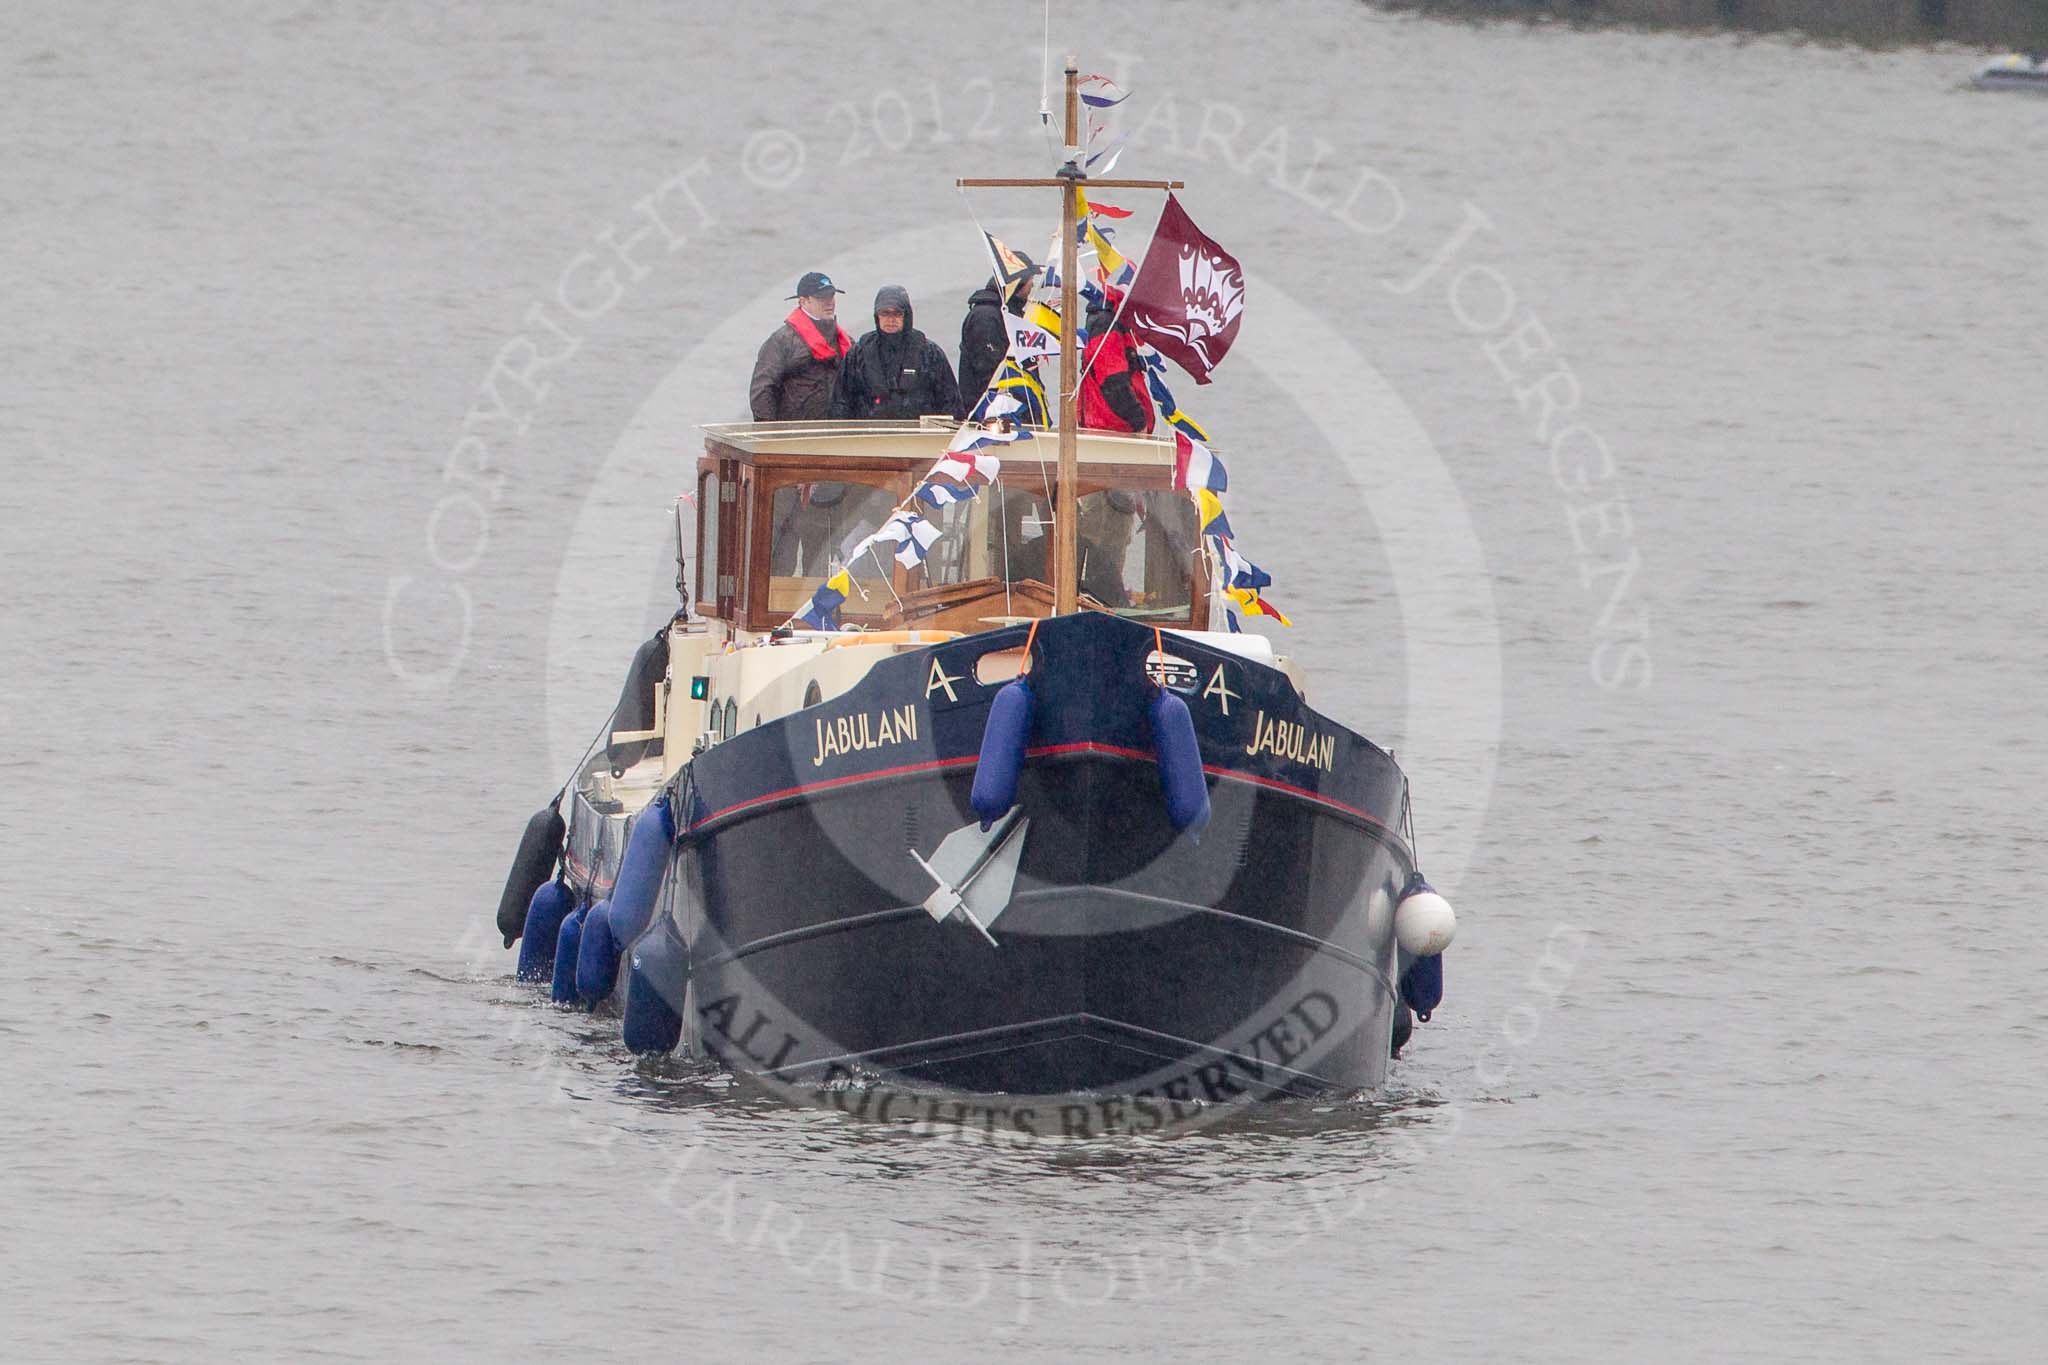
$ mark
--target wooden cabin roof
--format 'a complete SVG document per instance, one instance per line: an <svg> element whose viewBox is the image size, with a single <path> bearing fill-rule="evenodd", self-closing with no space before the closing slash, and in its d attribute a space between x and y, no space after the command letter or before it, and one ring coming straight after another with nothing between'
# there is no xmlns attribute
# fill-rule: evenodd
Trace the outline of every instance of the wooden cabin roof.
<svg viewBox="0 0 2048 1365"><path fill-rule="evenodd" d="M871 459L884 464L933 463L943 454L961 424L948 417L928 417L918 422L855 420L753 422L705 425L708 452L745 460L764 456L774 463L786 458ZM1135 435L1082 430L1077 437L1077 458L1082 465L1173 466L1175 446L1170 433ZM1058 434L1055 428L1029 427L1032 438L993 448L1004 461L1057 461Z"/></svg>

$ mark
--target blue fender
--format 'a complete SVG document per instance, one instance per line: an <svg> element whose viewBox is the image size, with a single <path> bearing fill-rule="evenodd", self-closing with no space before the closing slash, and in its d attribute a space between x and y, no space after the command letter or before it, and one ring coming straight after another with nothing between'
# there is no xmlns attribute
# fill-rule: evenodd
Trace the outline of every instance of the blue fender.
<svg viewBox="0 0 2048 1365"><path fill-rule="evenodd" d="M524 922L516 978L522 981L537 982L551 979L558 939L564 919L574 907L574 897L568 886L559 879L544 884L533 893Z"/></svg>
<svg viewBox="0 0 2048 1365"><path fill-rule="evenodd" d="M1420 1020L1427 1022L1431 1013L1440 1003L1443 995L1443 958L1441 954L1414 958L1400 980L1400 990L1402 998Z"/></svg>
<svg viewBox="0 0 2048 1365"><path fill-rule="evenodd" d="M578 1003L593 1008L611 993L615 981L619 958L618 948L612 932L609 901L602 901L591 908L584 920L574 974L575 997Z"/></svg>
<svg viewBox="0 0 2048 1365"><path fill-rule="evenodd" d="M1187 703L1171 691L1160 687L1150 706L1149 713L1167 814L1174 828L1197 841L1212 816L1211 804L1194 724Z"/></svg>
<svg viewBox="0 0 2048 1365"><path fill-rule="evenodd" d="M575 972L579 954L582 925L588 913L588 907L580 905L564 918L557 939L550 997L554 1003L566 1005L575 1003Z"/></svg>
<svg viewBox="0 0 2048 1365"><path fill-rule="evenodd" d="M689 973L688 951L669 920L662 921L641 937L630 953L623 1019L623 1038L626 1046L638 1055L667 1054L679 1044L682 1031L681 1011L685 1004Z"/></svg>
<svg viewBox="0 0 2048 1365"><path fill-rule="evenodd" d="M1014 806L1025 752L1031 734L1035 698L1026 678L1021 675L1001 689L993 700L982 738L971 795L971 806L986 831Z"/></svg>
<svg viewBox="0 0 2048 1365"><path fill-rule="evenodd" d="M674 840L675 826L669 796L664 791L634 820L610 902L610 930L615 947L624 950L638 938L651 920L667 863L667 854Z"/></svg>

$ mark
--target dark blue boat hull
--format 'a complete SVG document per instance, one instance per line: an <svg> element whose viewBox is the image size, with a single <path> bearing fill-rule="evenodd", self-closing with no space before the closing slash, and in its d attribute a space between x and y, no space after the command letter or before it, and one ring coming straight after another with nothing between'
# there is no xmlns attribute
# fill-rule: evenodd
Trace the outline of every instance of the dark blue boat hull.
<svg viewBox="0 0 2048 1365"><path fill-rule="evenodd" d="M935 921L921 905L935 884L910 852L929 856L948 833L975 820L968 801L984 724L1001 681L975 682L978 656L1021 646L1024 628L1001 630L886 659L846 694L736 736L698 755L675 782L679 818L671 915L691 953L684 1045L770 1078L804 1084L860 1075L978 1093L1051 1094L1091 1091L1209 1100L1375 1086L1386 1072L1396 1004L1392 904L1413 863L1399 829L1406 783L1389 755L1309 709L1280 671L1181 637L1166 636L1195 725L1214 814L1198 844L1168 822L1146 709L1154 691L1143 670L1155 633L1102 613L1045 621L1034 638L1035 713L1016 799L1029 822L1014 894L986 937L961 920Z"/></svg>

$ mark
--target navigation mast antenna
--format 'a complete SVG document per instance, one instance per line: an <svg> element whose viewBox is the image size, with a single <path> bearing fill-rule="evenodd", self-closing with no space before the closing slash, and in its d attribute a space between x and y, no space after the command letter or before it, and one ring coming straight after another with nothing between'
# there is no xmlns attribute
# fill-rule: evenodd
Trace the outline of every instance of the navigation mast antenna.
<svg viewBox="0 0 2048 1365"><path fill-rule="evenodd" d="M1054 572L1055 614L1073 613L1078 608L1078 487L1077 406L1081 353L1077 338L1078 198L1084 183L1098 187L1169 190L1183 188L1182 181L1111 179L1090 181L1083 170L1080 134L1078 59L1070 54L1065 65L1063 163L1055 177L1043 179L958 179L958 188L1057 188L1061 193L1060 398L1058 412L1058 473L1052 566Z"/></svg>

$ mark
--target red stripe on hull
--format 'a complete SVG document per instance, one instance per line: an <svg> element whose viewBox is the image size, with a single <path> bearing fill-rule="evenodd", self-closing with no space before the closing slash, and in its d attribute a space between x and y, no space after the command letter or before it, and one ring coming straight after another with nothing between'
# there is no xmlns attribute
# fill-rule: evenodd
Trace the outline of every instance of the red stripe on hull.
<svg viewBox="0 0 2048 1365"><path fill-rule="evenodd" d="M812 793L917 773L978 763L978 756L961 756L906 765L803 784L738 802L691 823L686 833L750 808ZM1296 785L1205 763L1205 773L1227 780L1239 781L1289 794L1356 818L1384 831L1388 828L1383 821L1361 809ZM1156 755L1148 751L1094 742L1080 742L1027 749L1027 759L1082 753L1093 753L1157 763Z"/></svg>

